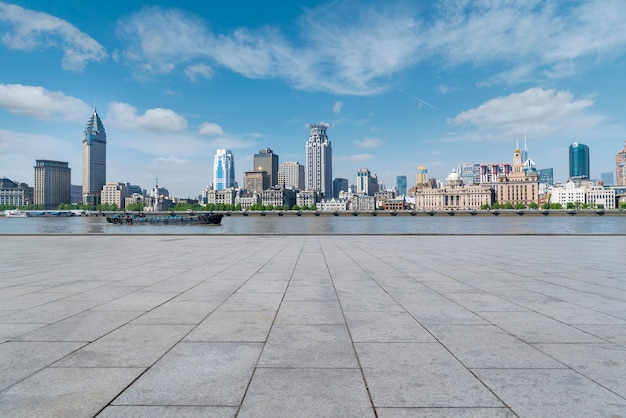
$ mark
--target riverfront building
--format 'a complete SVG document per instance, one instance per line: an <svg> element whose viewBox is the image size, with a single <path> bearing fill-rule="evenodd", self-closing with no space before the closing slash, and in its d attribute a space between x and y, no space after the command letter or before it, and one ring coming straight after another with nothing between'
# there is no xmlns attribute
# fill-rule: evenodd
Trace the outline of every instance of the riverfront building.
<svg viewBox="0 0 626 418"><path fill-rule="evenodd" d="M373 196L379 190L378 179L376 175L372 175L369 169L365 168L360 168L357 174L357 178L356 187L357 185L356 193L359 195Z"/></svg>
<svg viewBox="0 0 626 418"><path fill-rule="evenodd" d="M102 122L95 109L94 112L88 121L83 134L82 149L82 197L83 203L92 206L96 206L101 203L101 191L106 182L106 133Z"/></svg>
<svg viewBox="0 0 626 418"><path fill-rule="evenodd" d="M217 190L225 190L224 189L237 187L235 179L235 169L234 156L231 150L223 149L218 149L214 158L214 189Z"/></svg>
<svg viewBox="0 0 626 418"><path fill-rule="evenodd" d="M590 166L589 147L585 145L574 142L569 148L569 179L590 179Z"/></svg>
<svg viewBox="0 0 626 418"><path fill-rule="evenodd" d="M310 136L306 146L306 164L305 189L317 192L324 198L332 197L332 147L327 135L328 124L324 123L315 123L309 125L310 131Z"/></svg>
<svg viewBox="0 0 626 418"><path fill-rule="evenodd" d="M273 151L269 148L265 149L261 149L258 154L254 154L253 161L254 166L253 170L259 172L263 171L267 172L269 183L269 187L273 187L280 184L278 178L279 156L273 153Z"/></svg>
<svg viewBox="0 0 626 418"><path fill-rule="evenodd" d="M498 176L496 196L497 202L502 204L509 203L516 205L521 204L527 207L532 203L538 204L539 176L537 172L529 169L525 166L520 149L516 147L513 157L513 163L510 173L507 175L502 174Z"/></svg>
<svg viewBox="0 0 626 418"><path fill-rule="evenodd" d="M36 160L35 173L34 196L34 204L42 206L46 209L56 209L61 203L71 203L71 170L66 162L47 160Z"/></svg>
<svg viewBox="0 0 626 418"><path fill-rule="evenodd" d="M615 163L616 161L616 185L622 187L626 187L626 141L624 141L624 149L616 154Z"/></svg>
<svg viewBox="0 0 626 418"><path fill-rule="evenodd" d="M0 205L7 206L19 207L33 204L33 197L34 191L33 187L29 187L26 183L15 182L5 178L0 178Z"/></svg>
<svg viewBox="0 0 626 418"><path fill-rule="evenodd" d="M494 200L493 189L488 185L471 185L465 186L458 172L454 170L447 176L444 188L424 188L415 190L415 209L420 210L456 210L479 209L484 205L491 206Z"/></svg>
<svg viewBox="0 0 626 418"><path fill-rule="evenodd" d="M101 204L116 205L120 209L124 209L126 202L126 198L130 196L127 184L119 182L107 182L104 186L101 193Z"/></svg>
<svg viewBox="0 0 626 418"><path fill-rule="evenodd" d="M278 186L285 188L289 188L299 190L304 190L305 178L305 167L298 162L285 162L278 165Z"/></svg>
<svg viewBox="0 0 626 418"><path fill-rule="evenodd" d="M270 186L268 173L265 171L245 171L243 179L243 187L245 191L250 192L257 192L259 193L269 188Z"/></svg>

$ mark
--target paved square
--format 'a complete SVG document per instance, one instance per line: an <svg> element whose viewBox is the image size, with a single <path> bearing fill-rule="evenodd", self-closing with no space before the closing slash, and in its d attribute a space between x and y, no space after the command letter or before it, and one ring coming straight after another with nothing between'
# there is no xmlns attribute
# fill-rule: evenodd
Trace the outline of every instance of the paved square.
<svg viewBox="0 0 626 418"><path fill-rule="evenodd" d="M626 235L498 236L393 235L221 236L127 235L21 236L0 235L0 416L5 417L297 417L479 417L626 416Z"/></svg>

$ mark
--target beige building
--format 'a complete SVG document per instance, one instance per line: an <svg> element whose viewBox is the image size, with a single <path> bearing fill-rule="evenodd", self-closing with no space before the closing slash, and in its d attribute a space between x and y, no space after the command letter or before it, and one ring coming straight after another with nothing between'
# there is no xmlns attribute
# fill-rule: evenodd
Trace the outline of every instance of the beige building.
<svg viewBox="0 0 626 418"><path fill-rule="evenodd" d="M103 204L116 205L120 209L125 209L126 199L129 195L127 187L125 183L117 182L107 182L103 187L101 193L101 203Z"/></svg>
<svg viewBox="0 0 626 418"><path fill-rule="evenodd" d="M305 171L304 166L297 162L284 162L279 165L278 172L278 184L280 187L296 189L297 190L304 190L304 185Z"/></svg>
<svg viewBox="0 0 626 418"><path fill-rule="evenodd" d="M496 199L499 204L511 203L512 205L522 204L527 207L532 203L538 204L539 198L538 192L539 188L539 184L538 173L533 171L527 172L524 169L524 163L520 149L516 148L513 158L513 163L511 171L508 175L504 174L499 175L497 179Z"/></svg>
<svg viewBox="0 0 626 418"><path fill-rule="evenodd" d="M228 188L223 190L214 190L212 189L206 190L204 197L206 204L215 204L234 205L236 200L237 194L237 189L232 188Z"/></svg>
<svg viewBox="0 0 626 418"><path fill-rule="evenodd" d="M47 160L36 160L35 172L34 195L33 199L35 205L44 206L45 209L56 209L61 203L71 203L71 170L66 162Z"/></svg>
<svg viewBox="0 0 626 418"><path fill-rule="evenodd" d="M616 161L616 186L626 187L626 140L624 143L624 150L617 153L615 161Z"/></svg>
<svg viewBox="0 0 626 418"><path fill-rule="evenodd" d="M443 188L431 189L426 188L415 190L415 210L471 210L480 209L482 205L487 205L491 206L493 202L493 189L488 185L474 185L464 186L459 174L457 171L453 170L447 177Z"/></svg>
<svg viewBox="0 0 626 418"><path fill-rule="evenodd" d="M256 192L260 193L270 187L270 182L268 173L265 171L244 171L243 186L244 190L251 192Z"/></svg>

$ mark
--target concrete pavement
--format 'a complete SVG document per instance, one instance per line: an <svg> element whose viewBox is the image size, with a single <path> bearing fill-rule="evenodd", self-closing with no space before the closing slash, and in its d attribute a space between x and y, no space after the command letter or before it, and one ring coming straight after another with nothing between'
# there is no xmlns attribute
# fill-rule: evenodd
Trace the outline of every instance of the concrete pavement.
<svg viewBox="0 0 626 418"><path fill-rule="evenodd" d="M421 417L483 417L626 416L626 236L110 236L106 235L54 236L0 236L0 417Z"/></svg>

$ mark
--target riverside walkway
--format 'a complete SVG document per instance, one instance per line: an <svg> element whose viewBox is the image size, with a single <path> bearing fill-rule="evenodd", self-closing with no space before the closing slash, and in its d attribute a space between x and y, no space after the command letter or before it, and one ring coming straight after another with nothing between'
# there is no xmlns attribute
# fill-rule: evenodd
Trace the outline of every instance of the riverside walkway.
<svg viewBox="0 0 626 418"><path fill-rule="evenodd" d="M616 417L626 415L626 235L511 236L355 235L227 236L135 235L9 236L0 236L0 417L222 417Z"/></svg>

